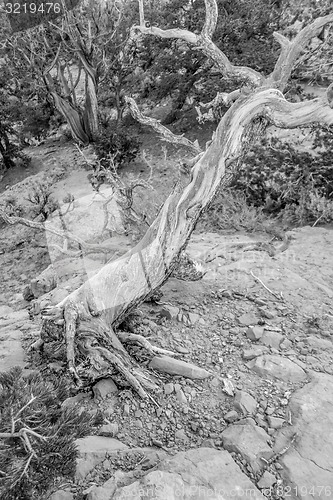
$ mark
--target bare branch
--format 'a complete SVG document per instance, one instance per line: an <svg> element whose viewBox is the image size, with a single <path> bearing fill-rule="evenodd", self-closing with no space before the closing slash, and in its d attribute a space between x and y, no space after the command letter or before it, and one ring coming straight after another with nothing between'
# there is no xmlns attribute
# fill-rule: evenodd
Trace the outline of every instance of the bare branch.
<svg viewBox="0 0 333 500"><path fill-rule="evenodd" d="M278 33L273 34L275 38L281 46L281 52L273 71L266 80L265 86L274 87L282 91L283 91L287 83L296 61L313 37L318 36L321 32L324 25L333 22L333 14L331 14L326 16L318 18L310 24L302 29L292 41L290 41L285 37Z"/></svg>
<svg viewBox="0 0 333 500"><path fill-rule="evenodd" d="M144 15L144 11L143 0L138 0L139 4L139 10L140 22L140 26L144 27L145 25Z"/></svg>
<svg viewBox="0 0 333 500"><path fill-rule="evenodd" d="M188 147L193 150L197 153L201 153L201 149L197 141L193 143L187 139L185 137L173 134L169 129L165 127L156 119L143 115L140 111L136 103L133 99L129 97L125 97L125 101L128 106L131 113L133 117L141 123L147 125L151 127L162 136L162 140L175 144L182 145Z"/></svg>
<svg viewBox="0 0 333 500"><path fill-rule="evenodd" d="M203 37L207 37L211 39L211 38L215 31L218 17L218 9L217 5L216 0L205 0L206 12L206 16L204 25L201 34Z"/></svg>
<svg viewBox="0 0 333 500"><path fill-rule="evenodd" d="M288 102L280 92L270 89L259 93L253 98L260 100L264 98L266 101L263 108L263 116L268 119L270 123L280 128L295 128L316 123L323 123L329 125L333 124L333 111L329 105L327 97L317 98L310 101L306 101L298 103L294 103Z"/></svg>

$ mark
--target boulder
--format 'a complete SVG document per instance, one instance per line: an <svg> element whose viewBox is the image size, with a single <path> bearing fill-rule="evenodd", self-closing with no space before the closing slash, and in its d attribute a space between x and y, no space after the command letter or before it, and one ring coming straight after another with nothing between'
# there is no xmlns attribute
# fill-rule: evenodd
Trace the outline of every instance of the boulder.
<svg viewBox="0 0 333 500"><path fill-rule="evenodd" d="M226 450L221 451L211 448L198 448L179 453L159 464L158 469L153 471L131 484L116 489L112 500L140 500L144 498L154 498L154 500L197 500L201 499L220 500L233 500L237 499L250 500L264 500L263 496L256 487L240 469Z"/></svg>
<svg viewBox="0 0 333 500"><path fill-rule="evenodd" d="M333 406L332 398L333 390L333 376L326 374L314 374L311 382L293 393L287 410L287 414L291 413L293 425L284 427L278 433L275 443L275 450L278 452L288 446L290 447L281 457L279 461L283 468L281 472L287 484L293 485L293 491L299 490L302 500L309 500L327 498L331 498L333 490Z"/></svg>

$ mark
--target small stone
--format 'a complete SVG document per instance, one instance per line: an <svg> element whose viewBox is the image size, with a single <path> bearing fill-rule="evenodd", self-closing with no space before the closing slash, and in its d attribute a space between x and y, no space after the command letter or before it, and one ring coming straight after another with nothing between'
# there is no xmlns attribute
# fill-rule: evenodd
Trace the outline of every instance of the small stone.
<svg viewBox="0 0 333 500"><path fill-rule="evenodd" d="M168 383L164 385L164 391L165 395L169 395L173 393L174 391L174 384L172 383Z"/></svg>
<svg viewBox="0 0 333 500"><path fill-rule="evenodd" d="M235 395L234 404L235 409L238 410L243 413L244 416L249 415L253 415L256 413L257 407L257 402L251 395L244 391L236 391Z"/></svg>
<svg viewBox="0 0 333 500"><path fill-rule="evenodd" d="M263 475L259 481L258 480L257 486L261 489L267 489L273 486L276 482L276 478L274 475L267 471L265 471Z"/></svg>
<svg viewBox="0 0 333 500"><path fill-rule="evenodd" d="M210 383L211 386L214 387L219 387L220 383L219 379L215 377L215 378L212 379Z"/></svg>
<svg viewBox="0 0 333 500"><path fill-rule="evenodd" d="M109 394L116 394L118 391L118 389L112 378L107 378L99 380L92 388L93 391L95 400L101 399L105 399Z"/></svg>
<svg viewBox="0 0 333 500"><path fill-rule="evenodd" d="M238 319L239 323L243 326L247 326L256 325L258 324L258 319L254 314L250 313L248 313L241 315Z"/></svg>
<svg viewBox="0 0 333 500"><path fill-rule="evenodd" d="M214 441L213 439L204 439L201 444L201 447L215 448Z"/></svg>
<svg viewBox="0 0 333 500"><path fill-rule="evenodd" d="M126 403L125 403L123 408L123 412L125 416L128 416L130 413L130 405Z"/></svg>
<svg viewBox="0 0 333 500"><path fill-rule="evenodd" d="M179 313L179 308L177 307L172 306L168 305L164 305L160 312L160 317L164 317L169 320L175 319Z"/></svg>
<svg viewBox="0 0 333 500"><path fill-rule="evenodd" d="M180 429L175 432L175 439L178 441L182 441L187 442L189 440L184 430L185 429Z"/></svg>
<svg viewBox="0 0 333 500"><path fill-rule="evenodd" d="M183 404L187 404L187 402L188 402L186 397L183 391L181 390L176 393L176 398L179 403Z"/></svg>
<svg viewBox="0 0 333 500"><path fill-rule="evenodd" d="M247 339L248 337L251 341L255 341L260 340L264 333L264 328L260 326L251 326L247 329L246 333Z"/></svg>
<svg viewBox="0 0 333 500"><path fill-rule="evenodd" d="M263 317L269 319L273 319L277 316L276 315L273 311L269 310L268 310L264 307L260 307L259 310Z"/></svg>
<svg viewBox="0 0 333 500"><path fill-rule="evenodd" d="M230 423L234 422L239 419L239 415L238 414L235 410L232 410L228 412L223 416L223 418L226 422Z"/></svg>
<svg viewBox="0 0 333 500"><path fill-rule="evenodd" d="M106 424L101 427L98 433L99 435L104 436L114 437L118 434L119 430L118 424L116 423L108 423L110 424Z"/></svg>
<svg viewBox="0 0 333 500"><path fill-rule="evenodd" d="M197 323L200 319L200 315L199 314L190 312L189 314L188 312L188 319L191 325L193 325Z"/></svg>
<svg viewBox="0 0 333 500"><path fill-rule="evenodd" d="M285 421L283 418L276 417L272 416L268 416L267 420L268 420L269 427L273 428L274 429L278 429L282 428Z"/></svg>
<svg viewBox="0 0 333 500"><path fill-rule="evenodd" d="M188 354L190 352L189 349L188 349L183 346L178 345L180 346L175 346L175 350L180 353L183 354Z"/></svg>

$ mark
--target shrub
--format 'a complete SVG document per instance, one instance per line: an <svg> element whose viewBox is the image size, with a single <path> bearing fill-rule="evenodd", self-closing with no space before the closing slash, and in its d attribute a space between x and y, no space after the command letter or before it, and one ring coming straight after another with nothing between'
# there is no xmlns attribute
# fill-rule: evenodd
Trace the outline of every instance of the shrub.
<svg viewBox="0 0 333 500"><path fill-rule="evenodd" d="M27 199L34 207L34 216L35 218L42 214L44 222L59 206L58 202L53 198L52 194L51 187L48 181L37 181L32 185L31 190L29 194Z"/></svg>
<svg viewBox="0 0 333 500"><path fill-rule="evenodd" d="M94 139L94 150L103 167L108 168L113 168L118 169L132 162L137 156L139 152L141 144L137 136L131 135L128 132L121 128L116 128L113 123L109 123L107 127L102 129L99 135Z"/></svg>
<svg viewBox="0 0 333 500"><path fill-rule="evenodd" d="M77 454L74 440L92 432L93 419L90 415L78 412L77 408L62 408L61 404L70 394L69 386L64 381L55 378L45 381L40 374L32 374L24 376L20 367L14 367L8 372L0 374L0 497L7 500L30 500L38 498L60 478L74 476Z"/></svg>
<svg viewBox="0 0 333 500"><path fill-rule="evenodd" d="M53 111L49 104L47 102L43 103L39 103L33 106L29 105L26 107L25 112L23 118L24 124L21 130L21 140L24 142L26 138L32 137L40 140L46 137L49 127L52 114L53 116Z"/></svg>
<svg viewBox="0 0 333 500"><path fill-rule="evenodd" d="M322 222L331 220L331 207L333 192L333 171L331 147L333 143L332 129L318 129L315 133L314 144L315 154L297 151L292 145L275 138L270 140L264 139L253 147L238 170L231 186L245 194L247 202L257 207L262 207L265 213L281 217L286 220L289 216L293 222L302 224L314 221L321 217Z"/></svg>

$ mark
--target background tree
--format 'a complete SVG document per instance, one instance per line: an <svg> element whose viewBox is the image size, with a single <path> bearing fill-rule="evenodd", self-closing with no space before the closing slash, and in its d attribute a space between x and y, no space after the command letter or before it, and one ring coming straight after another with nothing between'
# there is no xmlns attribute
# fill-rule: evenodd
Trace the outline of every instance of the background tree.
<svg viewBox="0 0 333 500"><path fill-rule="evenodd" d="M44 87L51 98L56 108L68 124L74 139L84 144L90 143L99 130L98 101L98 92L100 81L105 75L107 70L112 70L112 62L108 65L107 56L108 51L115 54L114 46L118 49L117 56L121 57L122 49L125 43L124 32L118 34L123 17L124 2L116 2L90 1L70 11L65 10L60 17L51 22L40 24L34 28L13 35L7 39L2 54L5 59L6 65L17 64L24 65L27 71L36 82L36 88Z"/></svg>

